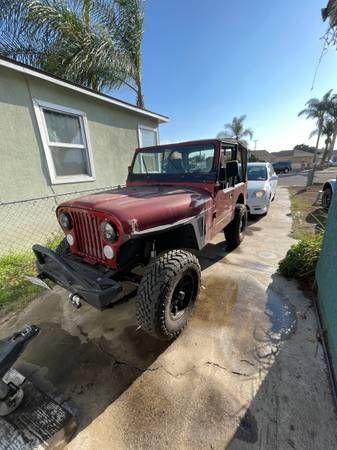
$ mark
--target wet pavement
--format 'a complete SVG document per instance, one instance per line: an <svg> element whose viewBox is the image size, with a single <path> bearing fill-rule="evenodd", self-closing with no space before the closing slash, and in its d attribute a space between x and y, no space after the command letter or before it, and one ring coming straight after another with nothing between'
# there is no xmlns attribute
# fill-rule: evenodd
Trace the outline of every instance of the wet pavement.
<svg viewBox="0 0 337 450"><path fill-rule="evenodd" d="M300 449L335 448L337 424L322 348L316 337L317 323L312 305L293 281L288 281L276 274L277 264L294 241L288 237L291 227L287 190L280 189L268 216L251 222L243 245L229 254L221 234L198 255L203 268L201 292L194 316L180 337L170 344L153 339L137 328L135 321L135 306L133 301L122 302L102 313L86 305L76 312L68 303L66 292L58 288L36 300L21 314L2 323L0 335L5 335L27 322L41 325L42 331L18 362L17 368L37 385L73 411L78 425L77 436L68 444L69 449L152 448L187 448L276 449L293 448Z"/></svg>

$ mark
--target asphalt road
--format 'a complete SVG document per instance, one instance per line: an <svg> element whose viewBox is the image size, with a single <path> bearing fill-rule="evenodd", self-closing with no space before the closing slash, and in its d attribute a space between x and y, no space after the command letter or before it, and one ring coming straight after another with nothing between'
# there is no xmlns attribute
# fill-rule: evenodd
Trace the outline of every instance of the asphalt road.
<svg viewBox="0 0 337 450"><path fill-rule="evenodd" d="M280 174L278 181L278 186L288 187L289 186L305 186L308 174L308 171L295 172L295 171L288 174ZM324 170L316 172L315 177L315 183L319 183L322 184L326 181L330 179L336 178L337 172L337 167L333 167Z"/></svg>

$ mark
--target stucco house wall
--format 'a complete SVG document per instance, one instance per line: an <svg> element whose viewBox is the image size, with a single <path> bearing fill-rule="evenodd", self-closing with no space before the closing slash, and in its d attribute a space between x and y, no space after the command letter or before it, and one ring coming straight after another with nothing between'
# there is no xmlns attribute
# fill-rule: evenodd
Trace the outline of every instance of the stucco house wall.
<svg viewBox="0 0 337 450"><path fill-rule="evenodd" d="M127 175L127 168L131 161L134 149L139 146L138 129L140 125L158 128L160 120L123 108L55 84L0 65L0 202L9 201L95 188L118 185L124 183ZM34 107L34 99L82 111L86 114L95 173L95 180L78 183L52 184Z"/></svg>

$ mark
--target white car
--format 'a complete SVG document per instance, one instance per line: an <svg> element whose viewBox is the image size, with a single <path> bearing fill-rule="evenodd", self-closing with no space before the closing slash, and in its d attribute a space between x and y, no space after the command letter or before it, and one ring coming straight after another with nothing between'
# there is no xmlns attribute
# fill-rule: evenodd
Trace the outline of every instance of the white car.
<svg viewBox="0 0 337 450"><path fill-rule="evenodd" d="M271 201L273 201L275 197L278 179L278 178L271 163L257 162L255 163L248 163L248 199L247 203L250 215L259 215L266 214L269 209Z"/></svg>

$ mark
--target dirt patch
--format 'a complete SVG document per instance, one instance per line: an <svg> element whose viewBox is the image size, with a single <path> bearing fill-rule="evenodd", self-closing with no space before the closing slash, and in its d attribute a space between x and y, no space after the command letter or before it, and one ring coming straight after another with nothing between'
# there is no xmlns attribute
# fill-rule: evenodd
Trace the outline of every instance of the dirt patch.
<svg viewBox="0 0 337 450"><path fill-rule="evenodd" d="M317 202L318 194L321 188L321 184L316 184L307 189L300 187L289 187L291 203L291 213L293 220L292 230L290 236L296 239L302 239L311 236L316 233L324 230L327 222L327 213L321 206L320 200Z"/></svg>

